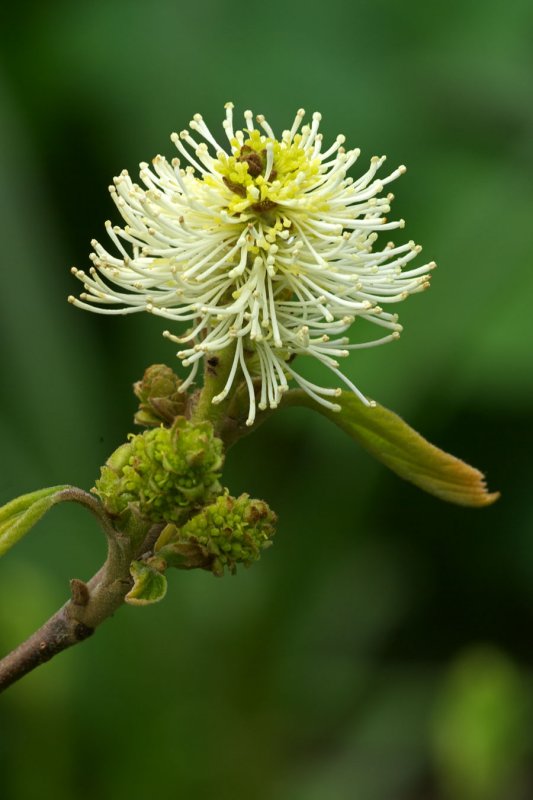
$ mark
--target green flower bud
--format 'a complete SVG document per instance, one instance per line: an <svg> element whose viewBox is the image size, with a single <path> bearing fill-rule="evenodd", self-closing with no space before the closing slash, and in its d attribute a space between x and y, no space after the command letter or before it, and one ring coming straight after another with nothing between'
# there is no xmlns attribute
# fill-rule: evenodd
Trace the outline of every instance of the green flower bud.
<svg viewBox="0 0 533 800"><path fill-rule="evenodd" d="M187 394L178 392L182 381L167 365L157 364L147 368L141 381L136 382L133 388L135 394L140 401L139 408L134 417L135 423L146 427L156 427L163 423L170 425L177 416L183 415L187 401Z"/></svg>
<svg viewBox="0 0 533 800"><path fill-rule="evenodd" d="M206 421L195 425L182 417L177 417L171 428L159 427L137 435L131 435L129 442L116 450L101 471L101 476L93 490L100 498L108 513L119 516L127 509L136 508L144 518L152 522L170 522L179 523L194 510L212 501L222 490L218 480L223 462L222 441L214 436L212 425Z"/></svg>
<svg viewBox="0 0 533 800"><path fill-rule="evenodd" d="M166 561L167 565L186 569L201 568L209 570L218 576L223 575L225 568L235 574L237 564L241 563L248 566L260 558L261 550L271 545L271 539L275 532L276 516L265 502L250 498L246 493L236 499L226 494L220 496L210 505L205 507L180 528L169 524L163 531L156 545L157 554Z"/></svg>

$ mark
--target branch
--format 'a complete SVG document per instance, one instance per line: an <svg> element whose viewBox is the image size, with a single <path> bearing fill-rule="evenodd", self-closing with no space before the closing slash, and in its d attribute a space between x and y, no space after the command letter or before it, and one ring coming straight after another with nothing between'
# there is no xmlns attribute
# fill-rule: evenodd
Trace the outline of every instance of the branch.
<svg viewBox="0 0 533 800"><path fill-rule="evenodd" d="M0 693L34 669L68 648L87 639L101 623L111 616L123 604L125 596L131 587L130 564L138 555L150 550L161 529L161 525L153 526L141 546L132 544L129 538L114 530L108 520L104 528L108 541L108 555L105 563L87 584L75 578L71 582L71 599L38 630L0 662ZM85 505L93 505L92 509L102 523L102 514L95 501ZM82 497L69 499L81 501Z"/></svg>
<svg viewBox="0 0 533 800"><path fill-rule="evenodd" d="M131 563L141 557L150 554L165 523L153 524L141 543L143 533L128 536L117 530L102 504L88 493L75 487L67 487L56 494L56 501L72 501L84 505L98 520L107 537L108 553L106 562L88 583L75 579L71 581L71 599L38 630L17 648L0 661L0 693L32 670L49 660L59 653L91 636L95 629L121 606L133 584L130 569ZM217 405L212 405L212 399L222 392L232 365L234 347L214 356L207 361L203 389L197 393L191 416L191 422L209 421L217 432L223 425L226 407L230 398Z"/></svg>

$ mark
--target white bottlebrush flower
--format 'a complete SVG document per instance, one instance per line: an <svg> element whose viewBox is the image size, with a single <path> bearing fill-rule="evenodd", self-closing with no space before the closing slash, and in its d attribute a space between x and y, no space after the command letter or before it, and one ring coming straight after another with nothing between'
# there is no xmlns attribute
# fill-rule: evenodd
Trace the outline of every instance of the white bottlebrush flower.
<svg viewBox="0 0 533 800"><path fill-rule="evenodd" d="M164 335L181 346L178 355L191 370L181 389L185 390L194 380L201 358L231 347L234 361L224 389L212 402L221 402L235 383L245 379L249 393L249 425L255 420L256 409L275 408L292 379L321 405L335 409L340 389L320 387L294 371L293 357L307 354L319 360L365 402L369 402L339 369L337 358L347 356L350 350L381 344L398 338L401 330L396 316L381 308L426 288L432 264L403 269L422 249L411 241L398 247L390 242L380 249L374 248L379 232L403 227L404 221L387 222L392 194L382 194L384 187L405 171L403 165L382 179L375 177L386 157L372 157L369 168L357 180L346 175L359 157L359 150L344 150L342 134L325 149L319 131L320 113L313 113L311 124L302 126L304 111L298 110L292 127L277 138L265 118L246 111L244 130L234 130L232 104L228 102L223 127L229 144L222 148L198 113L189 128L171 137L181 156L169 162L161 156L139 166L143 189L124 171L115 180L110 193L126 224L122 227L105 224L115 250L114 254L94 240L91 271L72 270L86 288L80 299L68 298L75 306L110 315L146 311L174 322L190 322L190 329L182 335L165 331ZM352 345L344 334L357 318L377 324L384 336Z"/></svg>

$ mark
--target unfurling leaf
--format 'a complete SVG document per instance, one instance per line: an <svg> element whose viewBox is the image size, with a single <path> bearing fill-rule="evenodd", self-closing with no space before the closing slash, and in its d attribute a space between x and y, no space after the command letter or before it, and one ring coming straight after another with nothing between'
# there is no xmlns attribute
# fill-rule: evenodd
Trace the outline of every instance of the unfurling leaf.
<svg viewBox="0 0 533 800"><path fill-rule="evenodd" d="M290 405L304 405L325 415L364 447L373 455L401 477L440 499L460 505L475 507L490 505L498 499L499 493L489 493L483 475L480 471L431 444L394 413L379 405L367 407L354 394L343 392L339 400L341 411L335 412L317 404L303 392L298 390L290 393Z"/></svg>
<svg viewBox="0 0 533 800"><path fill-rule="evenodd" d="M0 508L0 557L6 552L24 536L41 518L52 506L64 499L61 494L64 490L70 488L66 485L61 485L39 490L20 496Z"/></svg>
<svg viewBox="0 0 533 800"><path fill-rule="evenodd" d="M126 602L132 605L144 606L157 602L163 599L167 590L167 581L165 576L159 571L145 562L139 561L133 561L130 566L130 572L133 578L134 584L132 588L125 598Z"/></svg>

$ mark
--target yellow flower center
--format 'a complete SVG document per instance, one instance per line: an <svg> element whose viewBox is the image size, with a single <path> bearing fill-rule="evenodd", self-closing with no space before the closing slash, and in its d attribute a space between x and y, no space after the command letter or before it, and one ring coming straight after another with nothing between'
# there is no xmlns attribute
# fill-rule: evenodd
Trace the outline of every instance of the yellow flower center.
<svg viewBox="0 0 533 800"><path fill-rule="evenodd" d="M318 158L312 159L310 152L301 146L302 137L299 133L291 140L285 138L281 141L262 135L255 128L241 145L235 138L231 143L233 151L232 155L219 152L214 168L222 177L225 184L232 193L228 199L228 213L235 214L250 211L260 213L269 211L289 200L301 196L304 191L312 185L319 171L320 162ZM206 176L205 180L210 186L215 184L214 178Z"/></svg>

